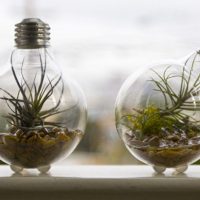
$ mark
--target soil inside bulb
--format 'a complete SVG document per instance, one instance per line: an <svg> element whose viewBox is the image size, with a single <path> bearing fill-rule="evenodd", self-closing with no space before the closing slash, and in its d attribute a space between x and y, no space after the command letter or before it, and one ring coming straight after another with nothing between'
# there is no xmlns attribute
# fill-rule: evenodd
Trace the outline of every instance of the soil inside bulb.
<svg viewBox="0 0 200 200"><path fill-rule="evenodd" d="M157 136L153 135L146 136L139 140L134 133L130 131L125 133L124 139L127 146L132 153L138 158L148 164L167 167L176 167L182 165L189 164L195 161L199 158L200 152L200 136L197 136L197 133L186 134L183 130L175 131L170 133L164 129L163 134L158 134Z"/></svg>
<svg viewBox="0 0 200 200"><path fill-rule="evenodd" d="M11 130L12 133L8 134L0 134L0 155L2 160L13 165L21 166L25 168L35 168L41 166L49 165L54 162L58 160L62 157L65 157L71 153L77 144L80 140L83 134L83 132L79 130L70 130L57 127L50 127L46 128L42 128L33 130L28 130L24 131L20 129L15 130Z"/></svg>

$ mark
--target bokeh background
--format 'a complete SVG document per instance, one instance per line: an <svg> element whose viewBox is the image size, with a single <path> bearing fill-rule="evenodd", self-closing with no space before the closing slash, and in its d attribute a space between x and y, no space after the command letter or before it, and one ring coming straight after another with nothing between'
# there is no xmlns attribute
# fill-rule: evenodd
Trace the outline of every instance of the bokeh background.
<svg viewBox="0 0 200 200"><path fill-rule="evenodd" d="M121 85L128 76L139 68L156 63L162 62L169 59L181 59L200 47L200 11L200 0L87 0L0 0L1 4L0 9L0 65L4 65L7 61L14 46L14 25L26 17L36 17L40 18L51 26L51 43L58 62L63 69L64 73L67 73L75 79L82 87L86 95L88 106L88 123L85 136L76 150L65 162L69 164L129 164L138 163L127 151L120 140L116 131L114 121L114 106L117 95Z"/></svg>

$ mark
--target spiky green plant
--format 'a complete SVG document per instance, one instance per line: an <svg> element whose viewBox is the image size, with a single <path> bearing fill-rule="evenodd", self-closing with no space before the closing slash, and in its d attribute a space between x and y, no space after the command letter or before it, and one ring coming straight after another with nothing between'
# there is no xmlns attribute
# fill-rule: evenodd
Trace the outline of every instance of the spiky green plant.
<svg viewBox="0 0 200 200"><path fill-rule="evenodd" d="M37 72L35 75L33 81L31 85L29 85L23 73L24 61L22 61L21 70L21 76L22 81L20 81L13 66L12 59L11 60L11 68L13 77L18 88L18 92L16 96L12 95L11 93L7 91L2 88L1 89L6 95L0 98L0 99L4 100L9 108L10 112L5 116L10 124L15 127L23 130L30 129L40 126L60 126L63 124L58 122L53 122L47 121L48 117L56 115L62 112L59 108L64 90L64 86L61 75L55 77L51 79L47 76L46 71L47 64L46 63L46 51L45 54L45 59L43 64L41 54L39 55L40 59L40 74L39 80L36 84ZM48 99L53 95L54 91L58 84L61 84L61 88L59 97L57 103L53 106L48 109L44 110L44 106Z"/></svg>
<svg viewBox="0 0 200 200"><path fill-rule="evenodd" d="M155 86L154 91L161 93L164 99L164 108L159 108L154 105L150 105L143 109L138 109L132 108L137 114L131 114L123 116L120 123L125 125L134 130L140 130L144 134L158 134L160 129L163 127L171 129L175 126L184 129L187 133L188 130L193 131L200 131L199 121L198 121L188 114L188 111L194 111L192 112L200 111L200 74L193 74L193 72L197 54L194 58L190 68L186 69L186 64L182 69L181 73L179 74L170 73L169 70L171 67L171 65L166 67L166 68L162 74L160 74L156 71L152 69L156 77L150 80ZM171 84L172 79L180 80L180 88L178 88L178 92Z"/></svg>
<svg viewBox="0 0 200 200"><path fill-rule="evenodd" d="M183 67L180 75L171 73L168 73L168 71L171 66L168 66L165 70L161 76L158 72L154 71L156 70L151 70L157 75L157 79L153 78L150 80L155 84L156 88L154 90L160 93L162 93L164 99L165 105L163 109L160 108L159 111L162 117L170 116L171 117L175 119L183 122L187 119L191 118L191 116L182 111L194 111L192 112L200 111L200 102L199 97L200 93L200 74L197 75L197 76L193 74L193 72L195 61L196 56L192 63L192 65L188 72L185 66ZM180 87L178 91L178 93L170 84L171 79L179 79L180 81Z"/></svg>

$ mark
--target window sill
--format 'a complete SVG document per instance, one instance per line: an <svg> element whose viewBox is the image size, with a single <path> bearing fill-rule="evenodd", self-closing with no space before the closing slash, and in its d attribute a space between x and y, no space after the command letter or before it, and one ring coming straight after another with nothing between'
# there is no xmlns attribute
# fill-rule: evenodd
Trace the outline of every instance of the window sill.
<svg viewBox="0 0 200 200"><path fill-rule="evenodd" d="M173 175L171 170L166 171L165 175L155 175L151 167L142 165L136 166L87 166L85 165L81 166L53 166L49 175L38 175L37 171L32 169L30 173L24 173L23 176L11 173L12 172L8 166L0 166L0 199L10 200L11 199L26 199L30 200L35 199L40 200L63 200L61 199L75 200L79 199L83 200L87 199L88 200L93 199L97 200L101 199L105 200L109 199L122 200L135 199L140 200L149 199L147 200L156 199L172 199L181 200L194 198L198 199L200 195L200 166L190 166L185 174L177 175Z"/></svg>

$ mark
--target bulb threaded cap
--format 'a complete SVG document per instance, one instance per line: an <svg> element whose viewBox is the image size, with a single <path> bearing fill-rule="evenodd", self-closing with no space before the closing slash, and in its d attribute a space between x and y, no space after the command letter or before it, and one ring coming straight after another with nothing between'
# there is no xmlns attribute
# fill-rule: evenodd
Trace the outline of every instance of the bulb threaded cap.
<svg viewBox="0 0 200 200"><path fill-rule="evenodd" d="M50 29L49 25L45 23L41 20L37 18L27 18L22 21L22 22L15 25L16 27L15 32L15 39L16 47L18 48L25 49L44 48L49 46L50 34L49 29L50 31Z"/></svg>

